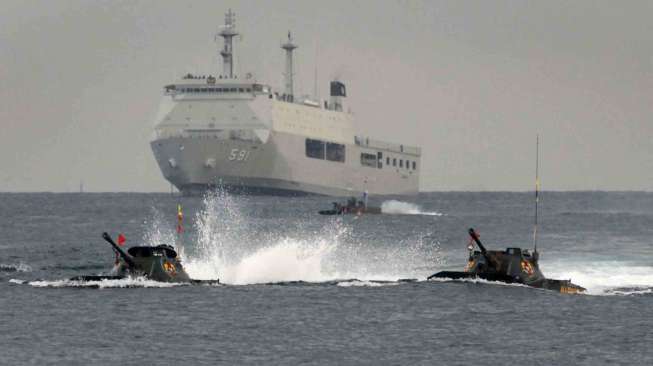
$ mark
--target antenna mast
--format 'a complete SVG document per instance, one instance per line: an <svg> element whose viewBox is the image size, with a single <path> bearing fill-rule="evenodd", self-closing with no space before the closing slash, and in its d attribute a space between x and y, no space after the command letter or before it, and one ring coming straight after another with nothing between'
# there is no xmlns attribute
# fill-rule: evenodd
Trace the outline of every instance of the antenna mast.
<svg viewBox="0 0 653 366"><path fill-rule="evenodd" d="M537 240L538 218L538 214L539 192L540 185L539 176L539 133L536 138L536 169L535 176L536 174L535 191L535 202L534 223L533 240L534 248L534 252L537 253Z"/></svg>
<svg viewBox="0 0 653 366"><path fill-rule="evenodd" d="M318 87L318 50L317 39L315 42L315 62L314 79L314 83L313 98L317 101L319 102Z"/></svg>
<svg viewBox="0 0 653 366"><path fill-rule="evenodd" d="M219 36L224 38L224 45L220 53L223 59L223 77L229 78L233 78L233 71L234 67L233 62L233 38L239 34L235 29L235 15L230 8L229 10L225 15L225 24L216 37Z"/></svg>
<svg viewBox="0 0 653 366"><path fill-rule="evenodd" d="M298 46L293 43L290 31L288 33L288 39L286 43L282 44L281 48L286 51L286 62L285 85L285 92L287 101L291 102L294 100L293 79L293 66L292 53Z"/></svg>

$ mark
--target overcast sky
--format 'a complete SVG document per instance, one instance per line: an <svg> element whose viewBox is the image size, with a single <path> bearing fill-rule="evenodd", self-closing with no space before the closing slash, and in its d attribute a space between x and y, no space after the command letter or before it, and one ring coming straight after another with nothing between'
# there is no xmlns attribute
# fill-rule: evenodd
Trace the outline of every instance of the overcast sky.
<svg viewBox="0 0 653 366"><path fill-rule="evenodd" d="M280 43L290 29L300 47L296 53L298 91L312 93L314 69L318 68L319 94L326 97L328 81L336 76L348 86L348 102L354 112L359 130L370 137L422 147L421 190L530 190L533 185L536 134L540 134L542 185L547 190L653 190L653 1L215 1L49 1L3 0L0 20L0 191L77 191L81 179L88 191L168 191L148 145L163 86L185 73L216 74L220 66L214 37L229 7L236 12L237 29L244 35L236 44L236 72L251 72L258 78L280 88L284 62Z"/></svg>

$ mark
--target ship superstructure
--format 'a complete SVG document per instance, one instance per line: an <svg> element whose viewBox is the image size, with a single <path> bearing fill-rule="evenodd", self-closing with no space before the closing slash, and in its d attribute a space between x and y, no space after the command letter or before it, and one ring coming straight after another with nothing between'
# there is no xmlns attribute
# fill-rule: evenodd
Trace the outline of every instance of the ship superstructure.
<svg viewBox="0 0 653 366"><path fill-rule="evenodd" d="M355 133L352 114L345 110L346 88L343 82L336 80L330 82L330 99L323 101L307 98L298 98L294 95L293 74L293 52L297 47L289 31L286 42L281 45L286 55L284 87L279 91L247 74L243 77L234 70L234 56L233 39L237 35L234 12L228 11L225 23L218 35L225 40L221 52L223 72L216 76L199 76L188 74L174 83L164 87L164 93L151 146L163 176L182 192L188 194L199 193L214 187L221 187L229 191L270 194L319 194L339 196L356 195L366 191L370 194L415 194L418 190L421 148L372 140Z"/></svg>

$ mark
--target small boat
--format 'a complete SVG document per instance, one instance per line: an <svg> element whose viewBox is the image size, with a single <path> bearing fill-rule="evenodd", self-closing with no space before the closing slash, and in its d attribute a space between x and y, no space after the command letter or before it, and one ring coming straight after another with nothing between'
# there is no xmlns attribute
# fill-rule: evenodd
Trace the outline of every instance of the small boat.
<svg viewBox="0 0 653 366"><path fill-rule="evenodd" d="M365 201L357 201L353 196L344 204L337 202L333 202L333 208L329 210L322 210L317 212L321 215L340 215L351 214L355 215L368 214L381 214L382 212L381 207L376 207L368 206Z"/></svg>

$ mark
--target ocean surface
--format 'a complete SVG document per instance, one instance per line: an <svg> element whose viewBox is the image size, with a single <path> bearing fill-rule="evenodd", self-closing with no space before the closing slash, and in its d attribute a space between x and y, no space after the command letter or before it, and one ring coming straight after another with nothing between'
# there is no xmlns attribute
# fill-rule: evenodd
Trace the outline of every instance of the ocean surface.
<svg viewBox="0 0 653 366"><path fill-rule="evenodd" d="M653 365L653 193L543 192L539 209L540 267L549 278L570 279L589 290L585 295L566 295L538 289L479 281L425 281L427 276L440 270L461 270L467 257L467 229L474 226L487 248L533 247L533 193L429 193L411 197L372 197L369 205L383 205L384 215L329 217L315 214L319 209L328 209L333 199L321 197L291 197L229 196L218 192L202 197L183 197L166 194L0 194L0 365L247 365L348 364L386 365L459 365L484 364L569 365ZM222 285L170 285L138 278L90 283L70 281L70 277L87 274L109 274L114 258L112 250L101 238L102 231L125 234L127 246L167 243L176 246L191 277L202 279L221 279ZM185 232L181 237L176 234L178 202L183 206Z"/></svg>

